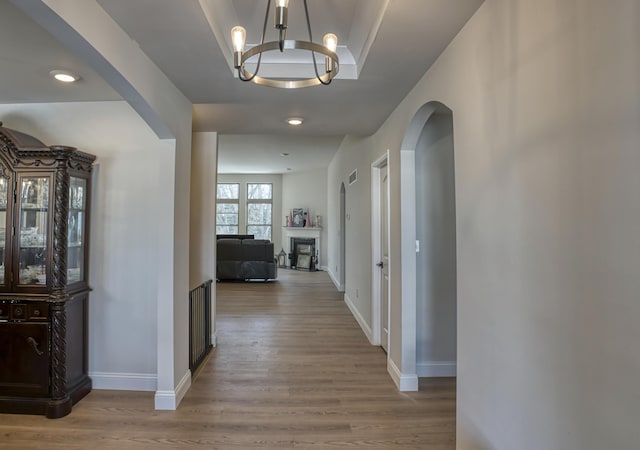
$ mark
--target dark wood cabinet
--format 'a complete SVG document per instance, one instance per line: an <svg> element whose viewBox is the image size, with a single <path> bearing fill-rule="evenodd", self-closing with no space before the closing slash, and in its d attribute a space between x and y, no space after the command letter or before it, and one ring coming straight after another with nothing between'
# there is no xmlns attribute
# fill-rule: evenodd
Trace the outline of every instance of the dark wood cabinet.
<svg viewBox="0 0 640 450"><path fill-rule="evenodd" d="M5 323L0 328L0 347L2 351L0 358L0 396L21 396L30 397L47 396L49 392L50 365L49 340L49 323Z"/></svg>
<svg viewBox="0 0 640 450"><path fill-rule="evenodd" d="M91 381L88 375L87 332L89 287L88 282L88 257L90 178L95 157L71 147L45 145L34 137L3 127L0 121L0 413L42 414L54 419L70 413L73 405L91 391Z"/></svg>

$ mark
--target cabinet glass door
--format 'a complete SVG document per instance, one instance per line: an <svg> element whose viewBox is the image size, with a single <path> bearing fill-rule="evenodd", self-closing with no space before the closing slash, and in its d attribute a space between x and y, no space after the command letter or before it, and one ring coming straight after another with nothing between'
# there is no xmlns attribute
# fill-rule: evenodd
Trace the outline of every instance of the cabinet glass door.
<svg viewBox="0 0 640 450"><path fill-rule="evenodd" d="M7 254L6 250L7 238L6 228L7 220L7 207L8 193L9 179L4 177L0 177L0 285L6 284L6 268L5 261Z"/></svg>
<svg viewBox="0 0 640 450"><path fill-rule="evenodd" d="M86 211L87 180L71 176L70 181L69 206L68 229L68 240L67 283L70 284L85 280L85 233Z"/></svg>
<svg viewBox="0 0 640 450"><path fill-rule="evenodd" d="M47 240L49 217L49 187L50 181L49 177L22 177L19 184L20 196L19 224L18 228L19 240L19 265L18 284L25 285L46 285Z"/></svg>

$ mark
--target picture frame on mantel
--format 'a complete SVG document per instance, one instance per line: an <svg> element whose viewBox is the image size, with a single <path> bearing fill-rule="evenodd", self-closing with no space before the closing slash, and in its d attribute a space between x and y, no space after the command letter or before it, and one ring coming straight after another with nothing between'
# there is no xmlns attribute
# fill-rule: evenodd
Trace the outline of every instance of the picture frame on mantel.
<svg viewBox="0 0 640 450"><path fill-rule="evenodd" d="M293 208L292 211L292 223L293 227L304 227L304 209L302 208Z"/></svg>

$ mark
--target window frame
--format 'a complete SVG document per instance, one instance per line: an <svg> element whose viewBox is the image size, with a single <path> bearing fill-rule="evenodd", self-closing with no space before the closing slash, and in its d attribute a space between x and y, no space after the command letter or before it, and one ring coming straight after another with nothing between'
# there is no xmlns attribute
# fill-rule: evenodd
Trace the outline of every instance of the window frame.
<svg viewBox="0 0 640 450"><path fill-rule="evenodd" d="M216 230L216 235L223 234L239 234L240 226L240 205L241 189L240 191L241 184L234 182L217 182L216 185L216 224L215 222ZM220 204L233 204L237 205L237 210L236 214L235 214L237 218L235 227L236 231L235 233L220 233L218 227L221 226L230 227L234 227L234 225L222 225L218 223L217 216L219 215L217 206ZM218 187L221 185L232 185L237 186L237 198L218 198ZM233 214L231 213L220 213L223 214Z"/></svg>
<svg viewBox="0 0 640 450"><path fill-rule="evenodd" d="M249 227L262 227L269 228L269 240L273 241L273 206L274 184L270 182L247 182L245 187L246 189L246 199L245 212L246 216L245 227L247 234L251 234L249 231ZM250 223L249 209L251 205L255 205L257 204L266 204L270 205L270 215L268 224L260 223ZM266 199L249 199L250 187L252 185L266 185L270 186L270 198Z"/></svg>

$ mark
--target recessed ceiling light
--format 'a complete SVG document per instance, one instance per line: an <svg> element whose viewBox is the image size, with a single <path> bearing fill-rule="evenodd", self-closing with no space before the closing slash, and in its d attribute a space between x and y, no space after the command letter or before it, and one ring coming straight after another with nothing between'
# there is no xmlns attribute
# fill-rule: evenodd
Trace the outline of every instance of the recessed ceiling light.
<svg viewBox="0 0 640 450"><path fill-rule="evenodd" d="M303 124L304 119L300 118L288 118L286 121L289 125L294 126L299 126Z"/></svg>
<svg viewBox="0 0 640 450"><path fill-rule="evenodd" d="M284 152L279 154L283 157L289 156L289 153L286 153Z"/></svg>
<svg viewBox="0 0 640 450"><path fill-rule="evenodd" d="M52 70L49 74L57 80L62 82L69 83L77 81L80 77L77 75L71 72L62 70Z"/></svg>

